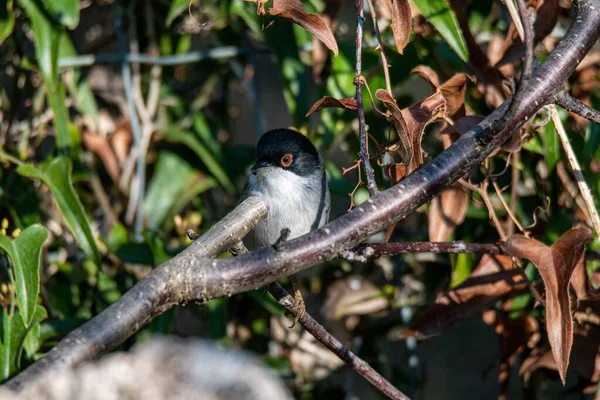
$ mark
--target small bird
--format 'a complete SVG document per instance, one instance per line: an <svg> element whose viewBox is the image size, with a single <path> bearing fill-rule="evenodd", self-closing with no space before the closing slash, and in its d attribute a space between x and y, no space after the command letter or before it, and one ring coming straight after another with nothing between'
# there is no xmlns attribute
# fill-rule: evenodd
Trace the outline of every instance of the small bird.
<svg viewBox="0 0 600 400"><path fill-rule="evenodd" d="M251 196L263 197L267 202L269 207L267 218L260 222L242 241L249 250L275 245L283 239L291 239L304 235L328 222L330 209L330 195L327 177L321 157L315 147L308 138L296 131L288 129L275 129L264 134L260 139L257 146L257 162L251 169L251 173L242 193L242 200ZM300 309L295 322L301 317L305 310L301 294L296 288L294 278L291 276L296 300ZM281 237L285 235L285 230L289 230L287 237Z"/></svg>

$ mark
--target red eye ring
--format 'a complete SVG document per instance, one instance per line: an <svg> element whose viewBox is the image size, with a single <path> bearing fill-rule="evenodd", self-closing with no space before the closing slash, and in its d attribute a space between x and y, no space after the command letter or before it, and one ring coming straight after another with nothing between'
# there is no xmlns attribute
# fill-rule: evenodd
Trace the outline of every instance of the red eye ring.
<svg viewBox="0 0 600 400"><path fill-rule="evenodd" d="M287 154L283 155L280 161L281 166L285 168L289 167L293 162L293 160L294 158L292 154L288 153L285 153Z"/></svg>

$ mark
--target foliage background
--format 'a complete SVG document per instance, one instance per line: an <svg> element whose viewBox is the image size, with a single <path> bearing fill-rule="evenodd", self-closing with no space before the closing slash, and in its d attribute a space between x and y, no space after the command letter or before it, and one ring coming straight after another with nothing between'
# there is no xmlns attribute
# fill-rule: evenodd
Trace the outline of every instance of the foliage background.
<svg viewBox="0 0 600 400"><path fill-rule="evenodd" d="M257 16L255 3L205 0L188 10L188 1L57 1L4 1L0 10L0 38L2 42L0 213L3 235L0 273L3 314L1 361L4 380L46 353L65 334L103 310L150 270L189 244L186 228L202 233L234 206L254 156L254 144L265 130L290 125L309 135L325 157L334 203L332 218L346 212L357 179L356 170L342 176L342 170L353 165L358 151L357 122L353 112L329 108L306 118L310 105L323 96L354 97L355 5L349 1L303 1L307 11L325 13L338 6L335 34L340 51L337 57L328 56L308 32L284 19ZM476 314L435 337L419 342L397 339L397 334L444 290L462 283L478 263L479 256L415 255L384 257L366 264L339 260L304 272L301 280L309 311L340 339L412 398L488 398L497 395L501 353L499 335ZM374 399L373 389L300 330L289 330L281 309L271 297L259 291L212 301L203 307L189 305L166 312L119 348L123 350L156 334L209 337L225 347L243 347L260 355L300 398L340 398L351 394ZM533 225L536 208L551 202L530 230L537 239L551 243L578 220L586 220L564 162L564 155L551 125L528 131L520 154L517 216L524 226ZM457 30L442 38L413 5L413 33L403 55L397 53L384 11L380 15L393 92L401 109L433 93L424 80L409 73L416 65L427 64L445 81L457 72L472 72L444 38L460 37ZM510 27L510 18L500 1L476 1L467 8L468 24L479 45L491 55ZM561 113L595 199L599 192L597 148L599 127ZM562 390L554 372L541 369L525 384L518 375L519 365L533 349L522 349L510 373L509 398L535 398ZM452 232L452 238L475 242L495 242L499 238L479 197L470 201L464 222ZM386 87L370 17L366 17L363 74L372 90ZM598 52L571 80L571 93L598 107ZM429 240L427 208L401 222L392 241ZM556 6L559 20L536 50L541 60L569 25L573 6L567 0ZM381 144L396 141L387 121L365 100L370 135ZM527 315L542 320L542 311L528 292L514 297L509 315L514 319ZM484 116L493 109L476 84L469 84L466 100L468 110ZM422 147L433 156L443 149L440 123L429 125ZM572 371L567 386L578 386L591 379ZM497 196L490 195L499 218L508 217ZM390 185L382 167L375 167L380 187ZM499 154L492 168L501 173L507 154ZM359 204L369 193L361 186L353 199ZM501 187L511 184L510 172L497 178ZM588 262L589 276L597 276L597 262ZM36 264L41 247L41 274L38 284ZM532 280L538 278L531 264L525 269Z"/></svg>

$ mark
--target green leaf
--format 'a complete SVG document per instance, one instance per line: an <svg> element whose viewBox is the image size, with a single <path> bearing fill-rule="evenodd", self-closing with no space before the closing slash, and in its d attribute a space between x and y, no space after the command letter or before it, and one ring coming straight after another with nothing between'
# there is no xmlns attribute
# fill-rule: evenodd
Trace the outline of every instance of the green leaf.
<svg viewBox="0 0 600 400"><path fill-rule="evenodd" d="M186 10L188 9L189 4L189 0L173 0L167 14L166 21L166 27L170 27L174 20L179 16Z"/></svg>
<svg viewBox="0 0 600 400"><path fill-rule="evenodd" d="M72 183L72 164L70 159L63 156L54 159L47 165L39 169L33 166L28 164L18 167L17 172L22 175L42 180L49 188L65 219L67 225L75 237L86 254L94 260L99 266L100 258L96 244L90 228L89 222L84 209L76 193Z"/></svg>
<svg viewBox="0 0 600 400"><path fill-rule="evenodd" d="M469 56L467 46L455 14L445 0L414 0L414 3L426 20L433 25L444 39L456 53L464 62L468 62Z"/></svg>
<svg viewBox="0 0 600 400"><path fill-rule="evenodd" d="M2 44L7 37L10 36L13 31L15 21L13 7L13 0L2 0L0 3L0 44Z"/></svg>
<svg viewBox="0 0 600 400"><path fill-rule="evenodd" d="M560 147L561 147L558 135L555 129L554 124L549 123L541 128L540 134L543 150L544 157L548 168L548 173L552 173L560 159Z"/></svg>
<svg viewBox="0 0 600 400"><path fill-rule="evenodd" d="M45 0L43 2L44 6L53 19L63 25L72 29L76 28L79 22L79 0Z"/></svg>
<svg viewBox="0 0 600 400"><path fill-rule="evenodd" d="M69 150L70 146L70 142L68 130L68 116L67 109L65 105L65 96L64 87L59 83L57 64L60 39L64 28L50 20L46 16L43 10L40 9L37 2L33 0L17 0L20 6L24 9L32 24L34 38L36 43L35 49L38 65L45 83L48 102L54 114L54 123L56 134L57 146L61 152L65 152ZM67 0L71 2L74 0Z"/></svg>
<svg viewBox="0 0 600 400"><path fill-rule="evenodd" d="M47 317L47 312L41 305L37 305L34 311L29 329L23 323L23 318L16 315L20 313L18 311L11 317L6 309L2 309L2 327L0 349L0 380L2 381L19 371L21 355L25 338L29 330L40 322Z"/></svg>
<svg viewBox="0 0 600 400"><path fill-rule="evenodd" d="M173 128L168 131L165 138L167 141L184 144L196 153L208 170L228 192L231 194L235 193L236 188L216 157L212 154L203 141L198 138L199 137L192 132L183 130L177 128Z"/></svg>
<svg viewBox="0 0 600 400"><path fill-rule="evenodd" d="M20 313L23 319L24 326L27 327L31 324L37 304L38 295L40 288L41 249L48 236L47 230L43 226L35 224L29 227L22 232L20 236L11 241L7 236L0 234L0 247L4 249L12 260L15 276L16 291L19 304Z"/></svg>
<svg viewBox="0 0 600 400"><path fill-rule="evenodd" d="M153 175L149 183L143 206L143 211L148 228L152 230L158 229L166 218L177 213L191 200L199 194L216 185L215 180L192 168L190 164L175 153L168 151L161 151L158 156Z"/></svg>

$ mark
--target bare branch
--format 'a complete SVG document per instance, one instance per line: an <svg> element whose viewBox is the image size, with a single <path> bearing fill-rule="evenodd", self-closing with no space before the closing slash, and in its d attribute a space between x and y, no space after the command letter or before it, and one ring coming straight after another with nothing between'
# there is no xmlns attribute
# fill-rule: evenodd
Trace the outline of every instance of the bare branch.
<svg viewBox="0 0 600 400"><path fill-rule="evenodd" d="M375 31L378 44L378 49L380 53L386 86L386 89L390 95L392 95L391 82L390 83L389 67L383 46L383 42L377 19L377 17L373 2L372 0L367 0L369 7L369 13L371 14L373 26Z"/></svg>
<svg viewBox="0 0 600 400"><path fill-rule="evenodd" d="M375 257L383 255L395 255L407 253L460 253L483 254L490 254L494 255L503 253L498 244L486 243L469 243L462 241L451 241L449 242L415 242L393 243L365 243L356 247L351 251L360 255L365 253Z"/></svg>
<svg viewBox="0 0 600 400"><path fill-rule="evenodd" d="M578 99L571 96L565 90L556 98L556 104L557 104L566 110L574 113L595 123L600 124L600 111L597 110L587 105Z"/></svg>
<svg viewBox="0 0 600 400"><path fill-rule="evenodd" d="M348 365L357 372L388 397L392 399L408 399L408 397L401 392L365 362L345 347L321 325L306 312L301 316L297 321L304 326L307 331ZM275 282L269 286L269 291L278 301L282 305L295 317L299 311L293 298L279 283Z"/></svg>
<svg viewBox="0 0 600 400"><path fill-rule="evenodd" d="M362 91L363 85L360 79L362 75L362 48L363 26L364 21L363 0L357 0L357 18L356 41L356 76L355 80L356 90L356 100L358 112L359 124L359 135L360 147L359 156L365 170L365 174L367 187L371 196L375 196L378 192L373 169L370 163L370 158L368 148L368 140L362 96Z"/></svg>

